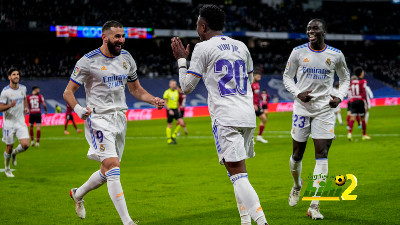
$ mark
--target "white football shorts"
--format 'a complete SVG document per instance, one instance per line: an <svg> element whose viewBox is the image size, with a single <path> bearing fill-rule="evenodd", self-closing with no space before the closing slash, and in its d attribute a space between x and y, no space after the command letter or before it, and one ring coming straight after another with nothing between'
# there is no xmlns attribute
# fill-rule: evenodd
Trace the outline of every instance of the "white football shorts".
<svg viewBox="0 0 400 225"><path fill-rule="evenodd" d="M300 142L306 142L311 133L312 139L334 139L335 137L334 131L335 125L335 120L336 120L333 109L328 111L320 114L314 117L310 117L298 115L294 112L293 114L291 135L294 140Z"/></svg>
<svg viewBox="0 0 400 225"><path fill-rule="evenodd" d="M120 162L121 160L125 144L125 139L127 127L127 120L125 114L120 111L113 114L92 114L85 122L85 136L90 146L87 156L90 159L95 160L101 162L105 159L113 157L118 157Z"/></svg>
<svg viewBox="0 0 400 225"><path fill-rule="evenodd" d="M28 139L30 138L27 126L25 125L26 126L10 127L3 127L3 136L2 141L7 145L13 145L15 141L15 137L17 137L18 140L24 139Z"/></svg>
<svg viewBox="0 0 400 225"><path fill-rule="evenodd" d="M341 110L340 106L337 107L332 110L336 113L339 112L341 112Z"/></svg>
<svg viewBox="0 0 400 225"><path fill-rule="evenodd" d="M224 161L229 162L238 162L255 156L254 147L254 134L255 128L237 127L229 127L220 125L216 120L212 126L216 147L220 164L223 165Z"/></svg>

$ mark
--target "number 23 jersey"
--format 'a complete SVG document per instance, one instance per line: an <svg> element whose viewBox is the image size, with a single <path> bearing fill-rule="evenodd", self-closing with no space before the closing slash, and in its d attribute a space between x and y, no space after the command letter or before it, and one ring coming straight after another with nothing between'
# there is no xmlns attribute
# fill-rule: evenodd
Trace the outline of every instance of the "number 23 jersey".
<svg viewBox="0 0 400 225"><path fill-rule="evenodd" d="M187 76L191 75L202 78L208 91L208 104L212 122L216 121L223 126L244 127L256 127L256 119L253 104L253 95L251 85L253 78L253 63L248 49L245 44L240 41L233 39L223 35L215 36L208 40L197 44L192 54L189 70L187 72Z"/></svg>

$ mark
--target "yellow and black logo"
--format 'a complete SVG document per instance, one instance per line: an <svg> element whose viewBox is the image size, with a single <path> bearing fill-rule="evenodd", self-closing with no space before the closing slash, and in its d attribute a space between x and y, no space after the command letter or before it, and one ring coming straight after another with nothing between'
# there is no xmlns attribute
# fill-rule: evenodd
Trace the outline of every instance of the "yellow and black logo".
<svg viewBox="0 0 400 225"><path fill-rule="evenodd" d="M327 66L330 66L331 64L331 59L329 58L327 58L326 62L325 62Z"/></svg>
<svg viewBox="0 0 400 225"><path fill-rule="evenodd" d="M123 62L123 67L126 71L127 70L127 66L126 62Z"/></svg>
<svg viewBox="0 0 400 225"><path fill-rule="evenodd" d="M101 144L99 149L100 149L101 152L104 152L105 151L105 147Z"/></svg>

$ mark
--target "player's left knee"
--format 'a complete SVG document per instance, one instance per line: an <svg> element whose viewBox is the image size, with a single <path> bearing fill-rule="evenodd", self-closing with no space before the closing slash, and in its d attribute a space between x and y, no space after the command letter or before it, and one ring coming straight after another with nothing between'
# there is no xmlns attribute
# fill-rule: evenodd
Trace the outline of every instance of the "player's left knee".
<svg viewBox="0 0 400 225"><path fill-rule="evenodd" d="M20 145L22 146L21 147L25 150L27 150L29 147L29 143L24 143Z"/></svg>

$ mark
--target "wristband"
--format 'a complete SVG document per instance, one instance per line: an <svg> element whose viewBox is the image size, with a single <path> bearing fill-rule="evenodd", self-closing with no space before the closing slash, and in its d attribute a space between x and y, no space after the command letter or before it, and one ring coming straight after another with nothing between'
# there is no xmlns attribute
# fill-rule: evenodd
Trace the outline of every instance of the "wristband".
<svg viewBox="0 0 400 225"><path fill-rule="evenodd" d="M185 58L181 58L179 59L178 60L178 67L180 68L185 67L183 68L187 68L186 59Z"/></svg>

